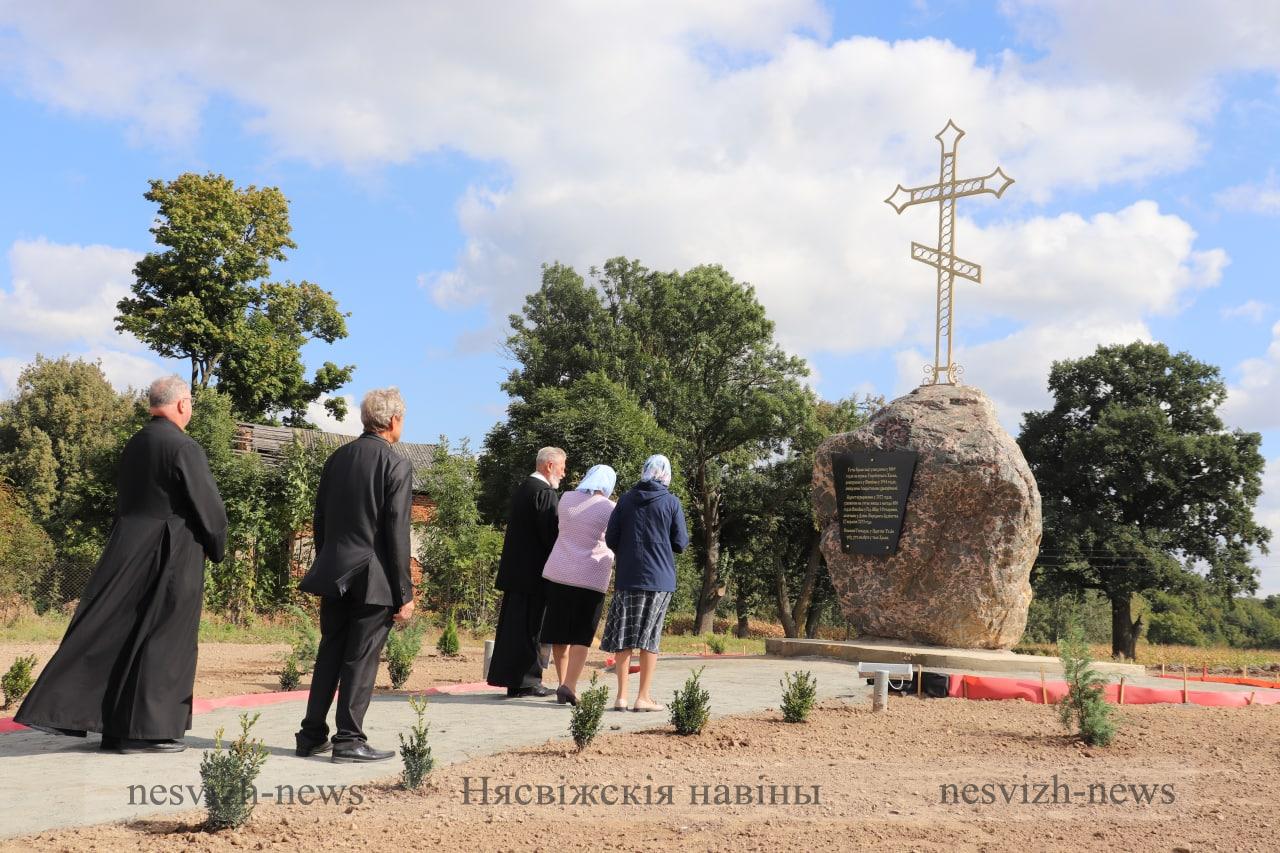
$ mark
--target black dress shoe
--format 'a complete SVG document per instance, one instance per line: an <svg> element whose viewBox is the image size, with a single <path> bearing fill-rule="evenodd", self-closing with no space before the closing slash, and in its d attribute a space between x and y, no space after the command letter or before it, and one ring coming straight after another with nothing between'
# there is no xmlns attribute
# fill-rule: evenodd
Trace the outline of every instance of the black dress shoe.
<svg viewBox="0 0 1280 853"><path fill-rule="evenodd" d="M178 753L186 750L186 744L180 740L168 739L141 739L119 738L104 736L100 749L108 751L112 751L122 754L163 753Z"/></svg>
<svg viewBox="0 0 1280 853"><path fill-rule="evenodd" d="M323 742L317 743L300 737L296 737L296 744L295 754L300 757L307 757L325 753L331 750L332 744L330 740L326 738Z"/></svg>
<svg viewBox="0 0 1280 853"><path fill-rule="evenodd" d="M555 691L556 699L558 704L563 704L567 703L574 706L578 705L578 698L574 692L564 685L560 685Z"/></svg>
<svg viewBox="0 0 1280 853"><path fill-rule="evenodd" d="M355 763L380 761L392 758L396 752L373 749L364 741L333 744L333 752L331 761L335 763Z"/></svg>
<svg viewBox="0 0 1280 853"><path fill-rule="evenodd" d="M556 692L549 688L539 684L533 686L517 688L508 688L507 693L507 698L516 698L532 696L540 698L549 696Z"/></svg>
<svg viewBox="0 0 1280 853"><path fill-rule="evenodd" d="M28 728L48 734L84 738L87 734L86 730L71 729L33 724L29 724Z"/></svg>

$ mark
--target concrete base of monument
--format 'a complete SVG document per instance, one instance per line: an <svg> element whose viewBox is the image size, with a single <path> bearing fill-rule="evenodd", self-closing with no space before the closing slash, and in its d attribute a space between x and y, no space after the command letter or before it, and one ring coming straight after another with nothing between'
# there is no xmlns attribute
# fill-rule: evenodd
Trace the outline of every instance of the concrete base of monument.
<svg viewBox="0 0 1280 853"><path fill-rule="evenodd" d="M1061 665L1057 657L1021 654L1006 650L949 648L908 643L899 640L870 638L847 641L783 638L767 638L766 653L773 656L788 657L816 656L858 662L912 663L929 668L981 672L1009 672L1034 673L1043 669L1046 673L1061 674ZM1100 672L1116 675L1143 676L1147 671L1143 665L1096 660L1094 666Z"/></svg>

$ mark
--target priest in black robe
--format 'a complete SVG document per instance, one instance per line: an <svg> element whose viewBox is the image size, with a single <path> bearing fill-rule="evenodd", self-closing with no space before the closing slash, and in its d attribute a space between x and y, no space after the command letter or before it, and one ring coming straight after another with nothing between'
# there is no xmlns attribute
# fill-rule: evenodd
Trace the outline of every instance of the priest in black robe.
<svg viewBox="0 0 1280 853"><path fill-rule="evenodd" d="M184 432L192 414L191 388L182 377L172 376L156 380L149 389L150 421L125 444L117 472L117 512L110 539L83 593L62 642L17 713L14 721L43 731L83 737L89 731L102 733L102 749L120 752L179 752L186 748L181 737L190 728L206 558L216 563L223 560L228 516L201 446Z"/></svg>
<svg viewBox="0 0 1280 853"><path fill-rule="evenodd" d="M521 483L512 496L509 507L504 542L495 585L503 593L493 651L487 676L488 685L507 687L507 697L551 695L554 691L542 685L541 627L546 607L545 584L542 573L558 534L558 486L565 473L566 455L560 448L548 447L538 451L535 471Z"/></svg>

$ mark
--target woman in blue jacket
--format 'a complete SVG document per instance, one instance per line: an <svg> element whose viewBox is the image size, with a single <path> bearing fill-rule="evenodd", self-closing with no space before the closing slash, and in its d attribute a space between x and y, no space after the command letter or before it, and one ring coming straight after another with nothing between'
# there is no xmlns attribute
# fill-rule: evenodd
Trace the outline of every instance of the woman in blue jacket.
<svg viewBox="0 0 1280 853"><path fill-rule="evenodd" d="M640 482L621 497L609 520L605 535L606 543L615 553L615 591L608 615L600 649L614 653L618 687L614 710L626 710L630 657L633 649L640 649L640 683L633 711L660 711L665 707L651 698L650 687L656 666L660 639L670 599L676 588L675 554L684 550L689 543L683 509L679 499L669 491L672 473L669 460L663 455L653 455L645 462Z"/></svg>

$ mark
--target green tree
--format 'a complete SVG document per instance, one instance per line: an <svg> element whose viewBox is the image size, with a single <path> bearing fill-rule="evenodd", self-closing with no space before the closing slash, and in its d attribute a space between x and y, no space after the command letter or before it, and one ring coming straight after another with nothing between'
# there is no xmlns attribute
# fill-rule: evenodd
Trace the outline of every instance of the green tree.
<svg viewBox="0 0 1280 853"><path fill-rule="evenodd" d="M558 265L544 266L542 287L527 298L522 314L512 316L508 349L520 363L505 385L510 394L528 401L538 388L566 388L593 372L602 372L632 393L637 401L676 442L676 461L688 481L696 555L702 580L696 594L696 632L707 633L726 589L719 565L723 486L730 467L745 463L744 453L776 453L803 419L808 398L799 381L809 371L802 360L787 355L773 340L773 326L749 285L738 282L720 266L698 266L683 273L650 271L636 261L615 257L593 273L595 286L589 286L569 268Z"/></svg>
<svg viewBox="0 0 1280 853"><path fill-rule="evenodd" d="M530 390L527 397L511 402L506 420L495 425L485 438L484 453L478 461L478 473L482 483L480 505L483 517L496 523L505 523L508 500L515 487L532 471L537 450L545 446L560 446L568 454L565 481L572 488L593 464L608 464L618 472L618 494L637 481L645 458L654 453L675 455L677 443L636 400L632 393L600 372L589 372L563 387L551 384ZM674 484L679 494L680 482Z"/></svg>
<svg viewBox="0 0 1280 853"><path fill-rule="evenodd" d="M8 486L0 485L0 601L16 597L29 601L35 579L43 576L52 564L55 551L53 543L44 530L31 519L12 490Z"/></svg>
<svg viewBox="0 0 1280 853"><path fill-rule="evenodd" d="M15 487L33 518L56 544L60 557L82 566L94 562L109 533L115 510L115 473L121 446L141 423L144 413L133 394L116 393L97 364L67 357L52 359L39 356L19 374L14 398L0 404L0 478Z"/></svg>
<svg viewBox="0 0 1280 853"><path fill-rule="evenodd" d="M865 422L874 402L849 399L833 402L810 399L805 419L780 453L773 454L766 460L732 469L726 478L725 503L729 508L722 533L723 553L738 605L739 633L743 633L748 612L764 603L772 610L788 637L815 636L820 610L835 597L827 573L821 570L824 564L811 498L813 457L819 444L832 434L853 430Z"/></svg>
<svg viewBox="0 0 1280 853"><path fill-rule="evenodd" d="M445 436L441 436L433 455L431 467L421 473L425 490L436 504L434 520L424 530L420 557L423 567L424 604L430 609L440 613L458 612L474 628L493 624L496 618L497 594L493 587L502 545L502 533L481 521L476 502L480 491L475 460L465 440L455 452Z"/></svg>
<svg viewBox="0 0 1280 853"><path fill-rule="evenodd" d="M299 349L310 340L334 341L347 336L345 319L332 295L310 282L265 283L272 261L285 260L285 249L293 247L287 201L277 187L241 189L223 175L186 173L171 182L152 180L145 198L159 205L158 217L151 231L163 251L148 253L135 267L132 295L118 302L117 330L131 332L162 356L190 361L192 388L203 389L216 382L234 403L241 417L258 420L283 411L290 423L304 425L306 405L348 382L355 367L325 362L310 381L306 380ZM324 403L338 419L345 415L345 401L334 397Z"/></svg>
<svg viewBox="0 0 1280 853"><path fill-rule="evenodd" d="M1111 603L1113 654L1133 658L1142 622L1131 615L1134 596L1145 591L1186 589L1199 565L1206 567L1209 586L1224 598L1257 588L1256 571L1249 562L1252 547L1265 551L1270 532L1256 523L1252 513L1261 489L1260 434L1226 430L1217 412L1227 393L1217 369L1184 353L1172 354L1163 344L1138 343L1100 347L1092 356L1053 363L1049 379L1054 408L1025 414L1019 442L1039 484L1044 506L1044 546L1035 571L1039 591L1066 592L1097 588Z"/></svg>

